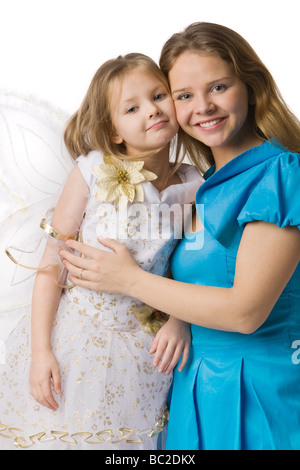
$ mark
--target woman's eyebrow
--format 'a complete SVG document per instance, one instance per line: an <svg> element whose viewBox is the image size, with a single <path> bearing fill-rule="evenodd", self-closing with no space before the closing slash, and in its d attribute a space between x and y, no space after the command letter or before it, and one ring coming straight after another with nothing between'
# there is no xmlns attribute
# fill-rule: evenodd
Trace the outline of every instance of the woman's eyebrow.
<svg viewBox="0 0 300 470"><path fill-rule="evenodd" d="M217 78L205 84L209 87L218 82L220 82L224 80L228 80L233 78L234 77L226 76L225 77ZM193 87L189 85L183 88L177 89L172 91L172 94L174 94L182 92L187 91Z"/></svg>
<svg viewBox="0 0 300 470"><path fill-rule="evenodd" d="M172 91L172 95L178 93L185 91L186 91L192 87L186 86L188 87L186 87Z"/></svg>

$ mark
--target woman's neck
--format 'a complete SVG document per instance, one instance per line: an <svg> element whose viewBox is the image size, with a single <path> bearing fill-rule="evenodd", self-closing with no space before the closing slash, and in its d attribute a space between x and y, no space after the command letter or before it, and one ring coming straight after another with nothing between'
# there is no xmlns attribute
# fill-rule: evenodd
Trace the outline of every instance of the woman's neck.
<svg viewBox="0 0 300 470"><path fill-rule="evenodd" d="M228 144L227 146L223 146L219 148L212 149L212 151L216 166L216 171L218 170L230 161L234 159L234 158L252 148L257 146L261 144L264 140L255 135L252 135L245 139L237 145L232 145Z"/></svg>

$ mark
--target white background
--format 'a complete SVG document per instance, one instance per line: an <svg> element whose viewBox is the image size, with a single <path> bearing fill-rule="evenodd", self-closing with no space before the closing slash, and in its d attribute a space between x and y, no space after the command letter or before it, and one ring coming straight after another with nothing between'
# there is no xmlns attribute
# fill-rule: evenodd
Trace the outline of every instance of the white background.
<svg viewBox="0 0 300 470"><path fill-rule="evenodd" d="M102 62L117 55L132 52L144 52L158 62L161 46L173 33L181 30L189 24L196 21L209 21L223 24L234 29L247 39L271 71L287 103L299 118L300 114L300 97L299 88L300 72L299 49L299 0L147 0L0 0L0 88L37 97L68 113L73 113L79 106L93 75Z"/></svg>

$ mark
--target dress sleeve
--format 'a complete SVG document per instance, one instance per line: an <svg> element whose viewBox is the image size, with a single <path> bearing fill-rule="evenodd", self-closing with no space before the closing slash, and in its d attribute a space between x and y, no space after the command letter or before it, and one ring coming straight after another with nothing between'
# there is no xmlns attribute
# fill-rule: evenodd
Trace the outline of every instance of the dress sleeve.
<svg viewBox="0 0 300 470"><path fill-rule="evenodd" d="M93 172L93 166L98 164L102 164L103 162L103 155L101 152L97 151L92 151L86 156L81 155L76 159L76 163L78 166L89 188L91 188L96 178L94 173Z"/></svg>
<svg viewBox="0 0 300 470"><path fill-rule="evenodd" d="M274 223L280 227L284 227L289 225L296 226L300 229L300 155L289 153L273 162L266 172L256 184L238 215L237 220L240 226L252 221L265 221L270 223Z"/></svg>

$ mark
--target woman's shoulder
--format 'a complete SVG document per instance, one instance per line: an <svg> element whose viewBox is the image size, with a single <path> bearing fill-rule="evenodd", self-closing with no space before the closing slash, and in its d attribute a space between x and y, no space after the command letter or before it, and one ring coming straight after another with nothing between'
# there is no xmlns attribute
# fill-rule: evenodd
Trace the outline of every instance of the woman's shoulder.
<svg viewBox="0 0 300 470"><path fill-rule="evenodd" d="M238 217L239 224L243 225L248 222L255 220L260 220L276 224L280 227L291 225L300 227L300 155L287 151L283 151L268 161L266 167L256 177L248 189L245 199L245 203Z"/></svg>
<svg viewBox="0 0 300 470"><path fill-rule="evenodd" d="M207 181L203 188L203 192L210 188L217 187L221 184L230 191L232 187L239 188L243 191L246 186L255 186L259 180L276 176L277 172L284 174L286 176L289 174L296 179L300 177L299 171L300 155L292 152L270 142L265 142L259 146L250 149L230 161L216 172L212 171L215 168L213 166L204 176Z"/></svg>
<svg viewBox="0 0 300 470"><path fill-rule="evenodd" d="M271 188L278 192L278 197L282 196L281 188L285 186L287 190L291 187L300 187L300 155L284 149L278 149L278 153L267 159L256 166L253 167L252 171L246 172L246 178L249 182L249 185L253 187L253 191L258 186L260 187L260 191L262 195L266 192L269 192Z"/></svg>
<svg viewBox="0 0 300 470"><path fill-rule="evenodd" d="M300 154L292 152L287 150L283 150L283 151L277 154L269 163L269 167L270 169L274 167L279 166L286 169L288 171L292 171L296 168L300 169ZM295 176L298 176L298 173L296 173Z"/></svg>
<svg viewBox="0 0 300 470"><path fill-rule="evenodd" d="M205 226L224 246L230 246L235 238L235 234L239 227L244 227L246 223L254 221L262 221L276 224L280 227L291 225L300 227L300 158L298 154L267 143L259 148L253 149L243 154L210 176L204 184L200 187L196 197L196 203L205 205Z"/></svg>
<svg viewBox="0 0 300 470"><path fill-rule="evenodd" d="M271 175L274 176L281 172L284 176L291 175L296 179L300 177L299 171L294 171L300 168L300 155L282 147L278 144L269 142L265 142L264 144L257 148L257 161L255 155L252 163L251 160L251 151L249 155L249 168L247 166L247 162L246 161L245 176L251 179L251 175L257 174L256 178L267 178ZM246 171L249 169L249 172Z"/></svg>

